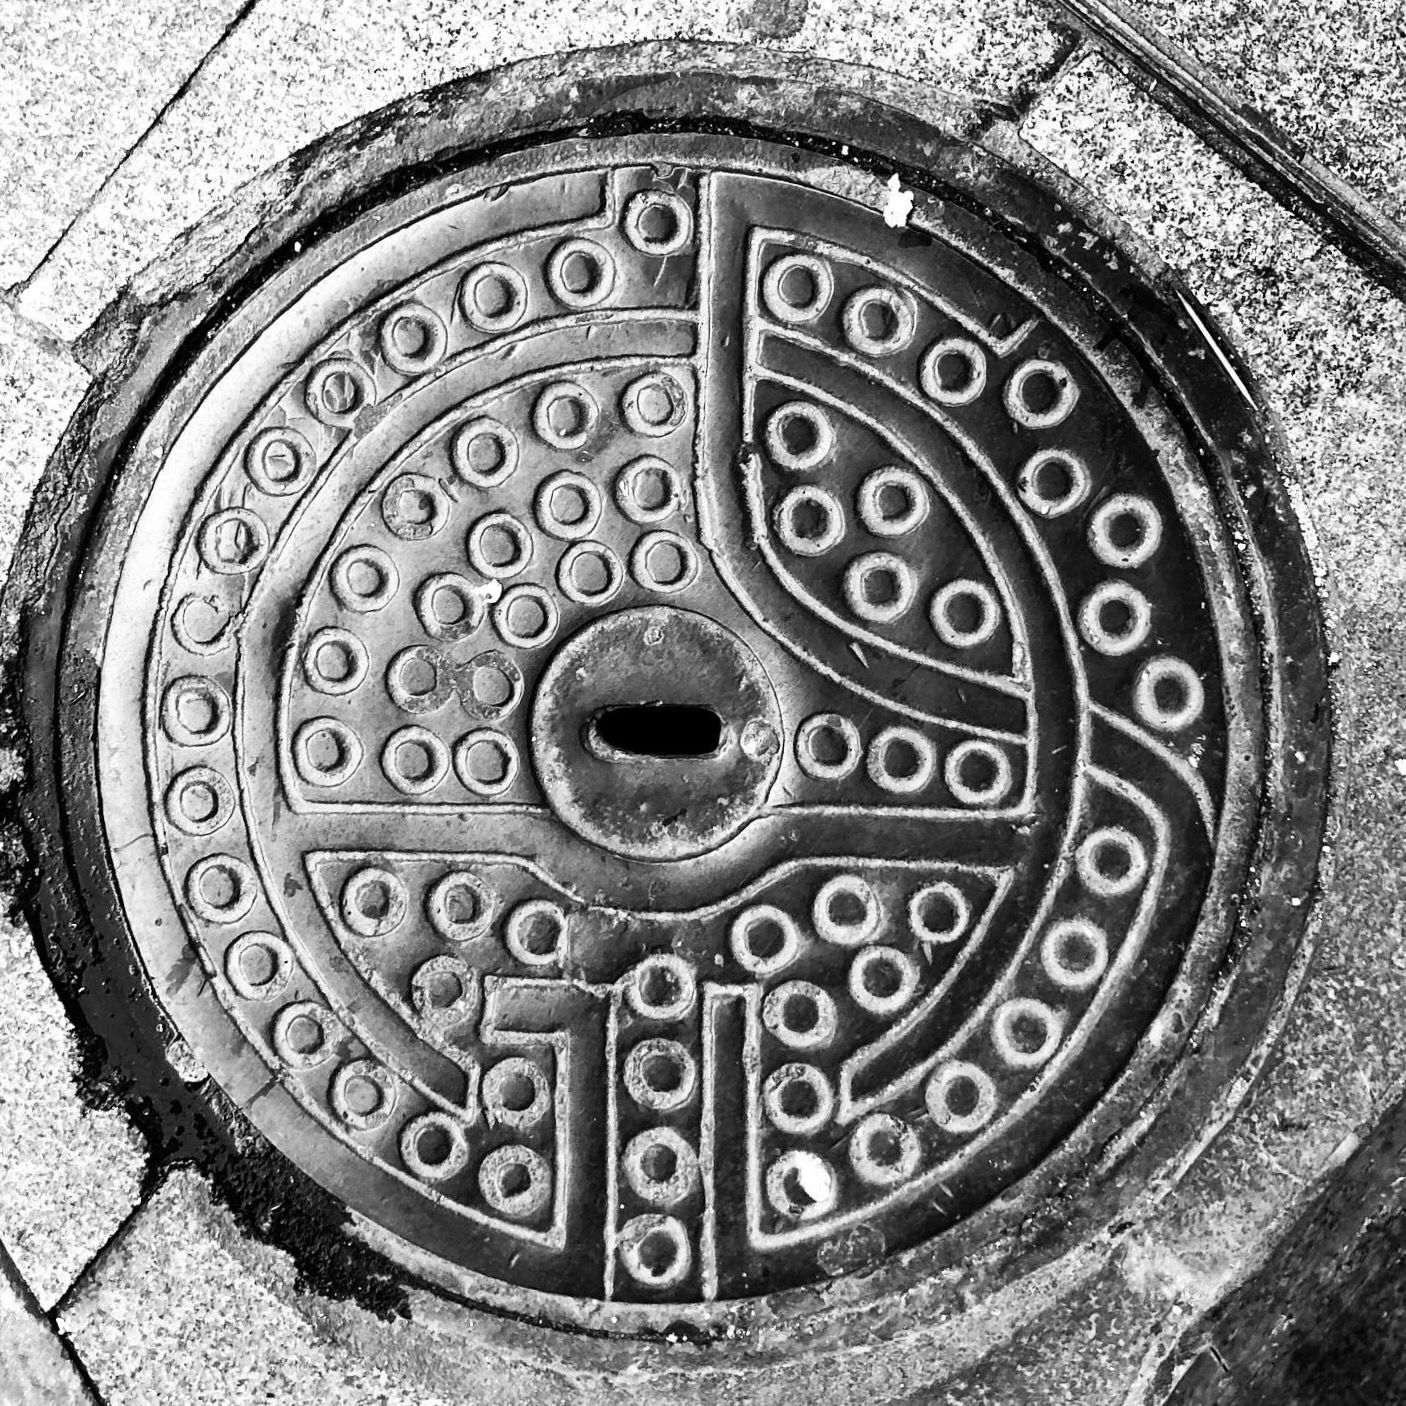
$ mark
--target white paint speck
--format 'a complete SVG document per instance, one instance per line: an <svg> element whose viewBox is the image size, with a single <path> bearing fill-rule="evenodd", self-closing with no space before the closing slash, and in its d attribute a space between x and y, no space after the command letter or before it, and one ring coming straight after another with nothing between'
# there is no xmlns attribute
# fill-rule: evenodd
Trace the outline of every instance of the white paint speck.
<svg viewBox="0 0 1406 1406"><path fill-rule="evenodd" d="M883 210L883 216L886 224L893 228L903 228L907 223L913 210L914 200L912 193L901 189L899 177L896 172L889 178Z"/></svg>
<svg viewBox="0 0 1406 1406"><path fill-rule="evenodd" d="M802 1190L811 1201L818 1204L826 1204L834 1194L831 1175L826 1167L818 1161L803 1160L797 1168L797 1178Z"/></svg>

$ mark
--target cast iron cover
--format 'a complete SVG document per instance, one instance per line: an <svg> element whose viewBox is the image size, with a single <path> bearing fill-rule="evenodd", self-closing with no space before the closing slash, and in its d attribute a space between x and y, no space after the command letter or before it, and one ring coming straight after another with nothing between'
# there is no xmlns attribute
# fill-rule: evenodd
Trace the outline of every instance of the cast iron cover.
<svg viewBox="0 0 1406 1406"><path fill-rule="evenodd" d="M1113 1138L1179 1051L1226 950L1265 795L1266 722L1283 665L1248 599L1270 570L1182 375L1100 319L1090 295L1020 246L996 214L955 198L906 203L846 160L751 139L659 134L551 142L419 185L286 256L146 403L81 562L66 646L100 661L96 697L59 701L60 730L86 729L101 852L71 859L86 894L106 884L161 1006L217 1081L284 1153L360 1213L492 1294L493 1281L567 1298L684 1306L793 1289L898 1255L968 1218L1092 1126ZM1243 394L1189 314L1202 402Z"/></svg>

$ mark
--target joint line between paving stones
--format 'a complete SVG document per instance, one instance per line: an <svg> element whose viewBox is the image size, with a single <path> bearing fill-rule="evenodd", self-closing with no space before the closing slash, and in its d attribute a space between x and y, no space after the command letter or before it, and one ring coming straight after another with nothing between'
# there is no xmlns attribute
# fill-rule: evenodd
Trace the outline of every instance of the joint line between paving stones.
<svg viewBox="0 0 1406 1406"><path fill-rule="evenodd" d="M6 317L36 346L47 355L64 358L73 361L73 344L47 325L21 312L12 293L0 291L0 305L4 310Z"/></svg>
<svg viewBox="0 0 1406 1406"><path fill-rule="evenodd" d="M186 95L216 54L232 36L258 4L260 0L244 0L212 44L156 113L146 127L113 165L85 204L66 224L28 275L11 290L17 297L28 290L78 223L99 201L117 176L136 153L141 150L171 111Z"/></svg>
<svg viewBox="0 0 1406 1406"><path fill-rule="evenodd" d="M36 1325L42 1325L51 1333L73 1374L90 1398L94 1406L105 1406L105 1400L78 1353L76 1346L56 1322L57 1306L46 1314L35 1297L25 1277L2 1241L0 1241L0 1277L7 1281L19 1301L21 1311L27 1314ZM4 1366L3 1351L0 1351L0 1366Z"/></svg>
<svg viewBox="0 0 1406 1406"><path fill-rule="evenodd" d="M158 1165L144 1179L138 1200L77 1273L47 1315L55 1331L62 1335L58 1320L71 1306L81 1291L131 1229L140 1215L148 1206L164 1182L169 1169Z"/></svg>
<svg viewBox="0 0 1406 1406"><path fill-rule="evenodd" d="M50 1322L55 1337L80 1383L91 1398L92 1406L108 1406L107 1399L88 1370L79 1353L77 1346L69 1336L52 1318Z"/></svg>
<svg viewBox="0 0 1406 1406"><path fill-rule="evenodd" d="M1152 96L1275 200L1309 222L1342 253L1398 298L1406 298L1406 232L1350 185L1310 156L1297 154L1290 139L1265 118L1248 110L1214 74L1186 51L1139 20L1121 0L1051 0L1056 7L1118 61L1131 67L1149 88Z"/></svg>
<svg viewBox="0 0 1406 1406"><path fill-rule="evenodd" d="M1055 50L1049 59L1021 80L1009 101L987 104L969 135L969 140L978 141L997 123L1008 123L1018 128L1039 100L1055 85L1083 47L1083 38L1078 30L1051 26L1059 39Z"/></svg>

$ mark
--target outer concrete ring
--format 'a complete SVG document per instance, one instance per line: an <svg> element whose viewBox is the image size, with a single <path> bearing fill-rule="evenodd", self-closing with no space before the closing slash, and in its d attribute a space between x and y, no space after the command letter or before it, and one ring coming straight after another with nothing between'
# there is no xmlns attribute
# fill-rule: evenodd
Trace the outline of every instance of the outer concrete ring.
<svg viewBox="0 0 1406 1406"><path fill-rule="evenodd" d="M1201 383L1209 322L1170 274L1133 268L1128 235L1093 205L1072 214L1013 167L900 106L853 91L853 72L723 45L637 45L518 65L408 98L321 139L236 197L255 232L209 274L194 275L179 250L167 263L162 297L145 300L129 290L105 312L90 347L104 364L51 461L36 497L5 605L21 615L25 646L19 683L31 777L23 818L41 874L34 910L62 974L109 997L88 1019L129 1073L135 1093L161 1082L168 1033L131 955L106 866L95 805L85 814L68 800L96 787L83 710L95 696L96 669L75 589L83 548L105 515L132 511L133 486L121 477L124 448L171 377L209 336L212 328L288 255L412 184L554 136L587 137L658 128L733 131L841 157L834 134L846 134L844 160L881 181L892 173L917 196L916 221L929 201L944 201L997 225L1030 257L1069 276L1087 304L1090 323L1120 338L1151 377L1178 386L1172 399L1249 557L1241 560L1269 669L1265 803L1233 943L1236 962L1219 973L1205 1007L1176 1012L1188 1034L1184 1055L1153 1058L1141 1089L1116 1087L1065 1146L1011 1191L962 1224L870 1273L716 1310L701 1341L696 1328L620 1341L612 1307L577 1317L578 1332L542 1327L534 1294L490 1292L427 1255L397 1251L440 1289L513 1317L539 1319L508 1330L518 1346L577 1371L714 1366L735 1371L783 1359L802 1335L813 1350L894 1335L922 1320L950 1316L1043 1266L1058 1291L1061 1255L1092 1244L1161 1182L1176 1178L1205 1126L1222 1125L1245 1091L1234 1075L1251 1057L1301 950L1325 816L1329 737L1326 662L1312 573L1256 402ZM445 1306L471 1343L502 1337L476 1311ZM75 868L105 889L105 903L79 893ZM1251 377L1219 342L1214 353L1248 385ZM1272 659L1295 661L1292 680L1278 676ZM374 1245L385 1233L360 1227Z"/></svg>

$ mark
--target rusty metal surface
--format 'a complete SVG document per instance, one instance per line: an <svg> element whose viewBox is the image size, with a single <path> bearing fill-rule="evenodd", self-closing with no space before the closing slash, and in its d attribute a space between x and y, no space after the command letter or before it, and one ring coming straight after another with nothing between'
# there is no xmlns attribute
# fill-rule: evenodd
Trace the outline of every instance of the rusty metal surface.
<svg viewBox="0 0 1406 1406"><path fill-rule="evenodd" d="M414 190L319 240L252 292L153 405L82 565L83 625L102 660L93 745L103 840L127 927L163 1009L225 1091L286 1154L419 1260L433 1256L484 1300L506 1283L558 1320L597 1299L708 1319L708 1305L800 1288L891 1260L970 1218L1083 1130L1114 1138L1179 1049L1227 946L1264 791L1263 629L1247 607L1245 566L1185 410L1069 288L986 221L953 203L895 229L852 167L759 141L658 135L550 144ZM705 746L678 732L707 715L717 725Z"/></svg>

